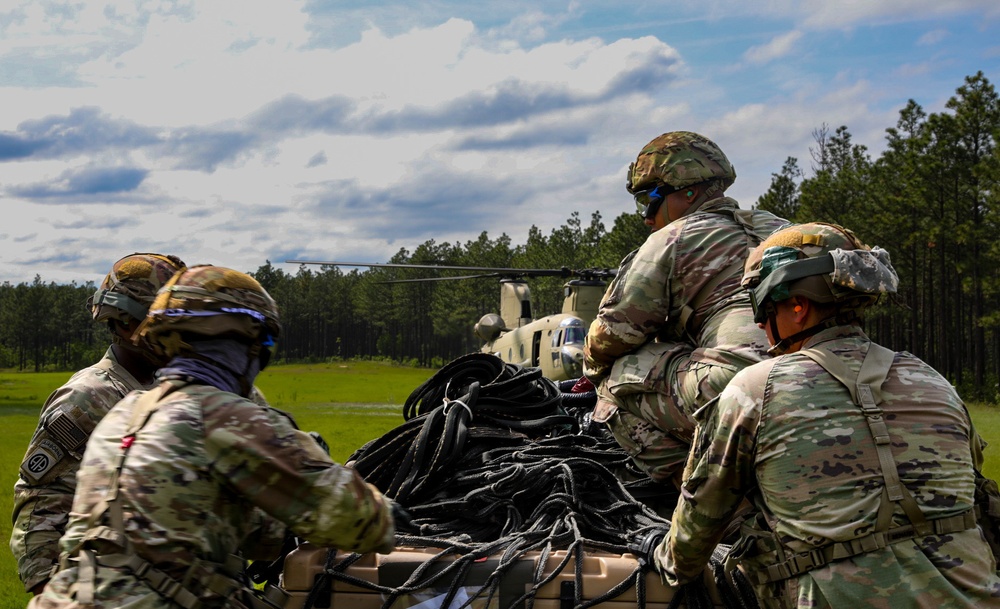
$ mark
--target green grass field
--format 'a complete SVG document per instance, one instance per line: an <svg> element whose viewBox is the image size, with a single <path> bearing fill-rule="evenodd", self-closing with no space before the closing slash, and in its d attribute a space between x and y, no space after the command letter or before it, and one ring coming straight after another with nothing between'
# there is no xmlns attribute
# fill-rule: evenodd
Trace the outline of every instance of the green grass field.
<svg viewBox="0 0 1000 609"><path fill-rule="evenodd" d="M408 395L435 371L368 362L344 362L330 364L274 366L260 376L257 383L271 404L292 414L303 429L319 432L330 445L333 458L341 463L359 447L402 423L402 405ZM37 423L39 408L51 391L65 382L71 373L0 373L0 428L5 430L0 447L0 462L6 464L0 475L0 504L0 539L6 546L11 532L12 490L24 452ZM993 448L987 450L986 474L997 480L1000 475L1000 408L973 404L970 411L980 433ZM16 575L16 564L9 551L0 548L0 609L22 609L29 599Z"/></svg>

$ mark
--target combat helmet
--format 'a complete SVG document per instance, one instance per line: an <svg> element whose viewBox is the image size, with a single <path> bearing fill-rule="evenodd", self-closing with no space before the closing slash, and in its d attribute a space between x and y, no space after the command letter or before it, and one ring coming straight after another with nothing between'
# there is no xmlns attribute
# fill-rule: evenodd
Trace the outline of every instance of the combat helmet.
<svg viewBox="0 0 1000 609"><path fill-rule="evenodd" d="M898 285L898 277L891 264L889 252L877 246L869 249L853 232L839 225L815 222L788 226L777 231L755 248L746 261L742 285L749 290L756 324L770 321L773 335L777 342L771 352L780 353L796 342L834 325L850 323L861 318L865 309L876 302L882 294L895 293ZM835 315L817 325L784 339L778 335L774 314L774 303L800 295L816 303L835 305Z"/></svg>
<svg viewBox="0 0 1000 609"><path fill-rule="evenodd" d="M261 369L265 367L270 359L275 339L280 335L281 329L276 303L258 281L244 273L220 266L198 265L186 269L174 276L159 292L137 334L137 339L159 354L169 358L192 349L188 341L209 338L233 338L248 345L251 355L260 357Z"/></svg>
<svg viewBox="0 0 1000 609"><path fill-rule="evenodd" d="M721 149L712 141L697 133L686 131L676 131L663 134L649 142L640 152L635 162L630 164L627 174L626 188L629 193L635 196L641 207L641 195L662 185L667 185L671 193L696 184L708 182L710 186L705 192L706 197L725 190L734 183L736 176L735 169Z"/></svg>
<svg viewBox="0 0 1000 609"><path fill-rule="evenodd" d="M116 320L127 326L133 320L142 322L159 289L178 271L184 268L184 263L176 256L151 253L135 253L117 260L97 290L88 300L87 304L95 321L102 322Z"/></svg>

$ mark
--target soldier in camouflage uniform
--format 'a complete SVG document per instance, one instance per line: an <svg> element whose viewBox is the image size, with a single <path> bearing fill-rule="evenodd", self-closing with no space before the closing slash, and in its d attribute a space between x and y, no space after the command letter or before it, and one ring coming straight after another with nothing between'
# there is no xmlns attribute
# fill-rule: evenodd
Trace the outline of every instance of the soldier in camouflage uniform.
<svg viewBox="0 0 1000 609"><path fill-rule="evenodd" d="M766 357L767 344L764 334L753 322L749 297L739 286L745 260L754 246L787 221L763 211L742 210L736 201L723 194L736 178L735 170L722 151L711 141L695 133L681 131L663 134L645 146L627 172L627 189L635 198L641 215L653 231L641 247L624 258L585 340L584 374L598 387L599 400L593 420L607 423L619 443L652 479L678 484L694 431L693 413L718 394L737 371Z"/></svg>
<svg viewBox="0 0 1000 609"><path fill-rule="evenodd" d="M116 262L88 304L94 320L108 324L113 343L99 362L74 374L69 381L50 395L42 408L38 426L27 451L14 492L13 529L10 546L18 562L19 575L27 591L39 592L59 562L58 542L65 529L76 484L76 474L89 432L111 408L130 391L149 387L154 382L153 373L163 362L152 352L131 342L132 335L143 319L159 288L185 265L177 257L148 253L135 253Z"/></svg>
<svg viewBox="0 0 1000 609"><path fill-rule="evenodd" d="M773 234L748 259L744 281L755 304L756 317L779 356L738 372L719 397L717 406L700 412L698 434L685 472L682 495L665 540L653 551L653 561L669 585L680 585L699 577L738 504L746 495L756 508L756 516L745 522L733 554L765 607L915 607L939 609L958 607L1000 607L1000 581L995 560L973 513L974 469L982 466L982 445L961 399L945 378L908 352L895 353L872 342L861 329L858 319L880 294L895 292L897 279L886 250L864 246L850 231L833 225L815 223L789 227Z"/></svg>
<svg viewBox="0 0 1000 609"><path fill-rule="evenodd" d="M257 373L267 365L280 328L275 304L260 284L246 274L216 266L195 266L177 275L160 292L138 332L141 341L171 360L156 374L160 382L154 389L131 393L98 424L87 446L69 526L62 540L63 567L28 607L36 609L91 605L95 607L174 608L259 606L262 601L239 580L233 554L239 549L256 559L258 522L246 516L257 507L311 543L357 551L391 551L394 539L393 505L353 470L333 463L308 435L296 429L283 415L246 399Z"/></svg>

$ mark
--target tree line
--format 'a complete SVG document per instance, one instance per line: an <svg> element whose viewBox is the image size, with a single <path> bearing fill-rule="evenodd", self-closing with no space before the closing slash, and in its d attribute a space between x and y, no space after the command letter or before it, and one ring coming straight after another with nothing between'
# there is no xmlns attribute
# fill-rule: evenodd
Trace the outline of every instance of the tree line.
<svg viewBox="0 0 1000 609"><path fill-rule="evenodd" d="M1000 104L994 88L981 72L966 78L940 113L927 114L913 99L900 111L896 126L886 129L886 149L876 158L854 141L847 126L815 128L808 173L790 156L754 205L796 222L827 221L850 227L866 243L888 249L900 278L899 294L871 311L865 326L874 339L896 350L909 350L940 370L969 399L1000 401L1000 253L997 182L1000 177ZM480 347L471 328L482 315L499 311L499 289L496 277L448 281L441 272L426 269L317 267L303 265L290 274L267 262L252 273L279 303L284 329L278 349L278 360L301 362L356 358L378 358L435 367ZM607 228L598 212L586 223L575 213L548 234L532 226L524 242L516 245L508 234L492 237L486 232L463 244L426 241L410 251L401 248L389 263L536 269L616 268L622 257L643 242L649 231L634 212L623 212ZM74 369L96 361L108 344L107 332L94 325L84 304L95 288L92 283L59 285L36 278L32 283L0 284L0 367L23 370ZM536 316L560 311L563 297L563 278L529 278ZM436 281L394 283L427 277Z"/></svg>
<svg viewBox="0 0 1000 609"><path fill-rule="evenodd" d="M896 125L886 130L886 151L873 159L865 146L854 143L846 125L831 131L824 125L814 131L815 147L811 148L810 176L806 178L796 159L789 157L755 205L795 221L826 221L846 225L868 244L887 248L900 278L899 291L887 306L878 307L867 323L874 338L897 350L908 350L927 361L959 387L964 397L1000 402L1000 272L1000 218L998 212L1000 169L1000 104L994 86L980 73L968 77L946 104L944 112L928 114L912 99L900 112Z"/></svg>

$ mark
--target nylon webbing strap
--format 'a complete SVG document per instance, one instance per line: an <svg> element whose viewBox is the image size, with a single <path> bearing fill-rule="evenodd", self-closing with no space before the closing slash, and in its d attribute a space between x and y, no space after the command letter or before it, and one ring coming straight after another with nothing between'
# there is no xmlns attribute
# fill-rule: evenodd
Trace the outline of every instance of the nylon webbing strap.
<svg viewBox="0 0 1000 609"><path fill-rule="evenodd" d="M105 497L95 505L90 514L89 531L77 547L79 568L78 580L75 585L76 599L81 605L93 605L96 584L96 565L126 569L145 582L162 597L186 609L201 609L203 603L197 595L165 572L155 568L151 563L135 553L125 531L123 509L118 498L119 481L127 455L136 434L160 407L165 397L185 383L166 382L143 394L133 403L131 415ZM235 577L226 571L242 569L242 560L235 556L229 556L231 563L225 565L199 560L189 566L184 582L194 579L203 588L222 598L227 598L235 591L243 587ZM102 540L120 551L103 554L84 547L87 543ZM252 607L259 608L278 606L249 593L248 598ZM109 520L109 526L96 526L107 513Z"/></svg>
<svg viewBox="0 0 1000 609"><path fill-rule="evenodd" d="M792 555L767 566L766 569L745 569L746 576L758 585L790 578L823 566L830 562L844 559L884 548L891 544L932 534L937 535L945 535L971 529L977 526L974 510L970 509L958 515L929 521L929 532L925 533L918 532L917 528L911 525L896 527L884 532L875 532L859 538L843 542L838 542L807 552ZM775 550L763 556L754 557L756 562L761 562L778 555Z"/></svg>
<svg viewBox="0 0 1000 609"><path fill-rule="evenodd" d="M96 585L96 561L92 552L85 550L81 552L79 562L77 583L75 583L76 599L80 604L86 606L93 605Z"/></svg>
<svg viewBox="0 0 1000 609"><path fill-rule="evenodd" d="M853 402L862 410L873 438L884 481L884 498L900 504L904 512L918 532L925 535L931 531L925 517L913 497L900 481L897 465L891 451L891 439L881 408L877 405L882 401L881 390L895 357L894 352L869 341L869 347L857 376L853 374L840 358L822 347L814 347L802 350L802 354L812 359L846 387L850 391ZM876 531L889 531L892 513L889 504L883 500L879 509L876 525Z"/></svg>

